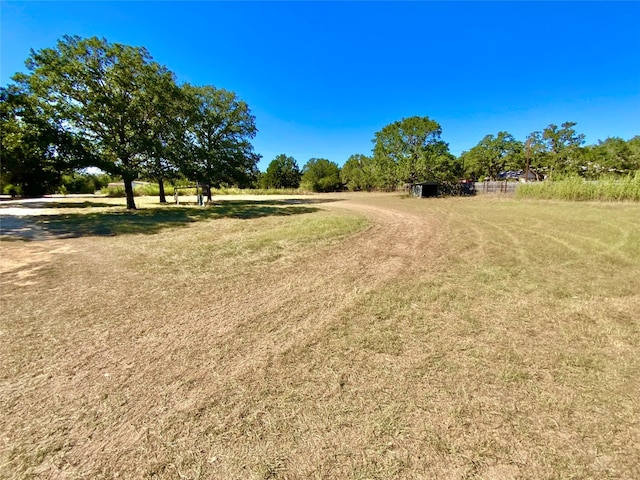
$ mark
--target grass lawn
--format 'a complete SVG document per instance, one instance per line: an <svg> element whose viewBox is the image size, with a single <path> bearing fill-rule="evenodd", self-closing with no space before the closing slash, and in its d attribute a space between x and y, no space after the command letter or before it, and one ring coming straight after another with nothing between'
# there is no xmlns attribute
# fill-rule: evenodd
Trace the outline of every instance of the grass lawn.
<svg viewBox="0 0 640 480"><path fill-rule="evenodd" d="M125 212L120 199L79 200L39 205L33 216L2 217L0 252L0 478L25 478L400 479L640 478L640 204L522 200L496 197L411 199L392 194L338 194L283 198L221 198L209 207L161 205L138 198L139 212Z"/></svg>

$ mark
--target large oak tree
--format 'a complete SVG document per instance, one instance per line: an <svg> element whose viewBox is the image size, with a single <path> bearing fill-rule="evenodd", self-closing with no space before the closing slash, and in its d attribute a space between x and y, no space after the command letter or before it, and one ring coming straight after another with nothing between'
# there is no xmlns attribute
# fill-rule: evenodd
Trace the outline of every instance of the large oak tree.
<svg viewBox="0 0 640 480"><path fill-rule="evenodd" d="M187 148L181 164L181 170L189 177L213 186L219 186L223 184L243 186L249 185L257 173L257 164L260 158L254 151L250 140L257 132L255 120L246 102L238 98L234 92L212 86L198 86L184 85L183 88L188 105L186 124L185 143Z"/></svg>
<svg viewBox="0 0 640 480"><path fill-rule="evenodd" d="M441 126L435 121L427 117L414 116L400 120L386 126L380 131L375 133L374 159L378 176L377 183L380 188L391 189L396 188L399 183L410 183L427 180L449 180L459 174L454 157L449 153L447 144L440 138L442 131Z"/></svg>
<svg viewBox="0 0 640 480"><path fill-rule="evenodd" d="M373 158L360 154L355 154L350 156L341 169L340 174L340 178L343 184L351 191L371 191L375 185L375 167L373 162Z"/></svg>
<svg viewBox="0 0 640 480"><path fill-rule="evenodd" d="M131 182L143 172L154 144L154 128L167 102L167 97L176 87L172 73L164 67L153 61L146 49L106 41L95 37L85 39L75 36L65 36L58 42L56 47L33 51L26 62L29 74L17 74L14 79L33 92L46 108L45 113L53 124L79 139L91 152L91 162L94 166L123 178L127 200L127 208L136 209Z"/></svg>
<svg viewBox="0 0 640 480"><path fill-rule="evenodd" d="M574 128L577 122L563 122L560 127L552 123L542 131L532 132L526 140L531 157L532 165L536 171L544 173L550 180L558 175L575 174L582 173L581 169L583 161L581 147L585 140L585 134L577 134Z"/></svg>
<svg viewBox="0 0 640 480"><path fill-rule="evenodd" d="M303 167L302 171L301 186L306 189L316 192L330 192L342 190L342 184L340 178L340 168L336 163L323 158L311 158Z"/></svg>
<svg viewBox="0 0 640 480"><path fill-rule="evenodd" d="M1 154L0 173L3 184L12 184L12 193L19 193L24 196L41 196L59 185L62 179L62 175L71 165L69 154L73 145L72 140L53 125L44 120L41 114L38 100L24 90L13 85L7 88L0 89L0 150Z"/></svg>
<svg viewBox="0 0 640 480"><path fill-rule="evenodd" d="M488 177L494 181L502 171L509 169L520 170L523 157L523 145L507 132L502 131L495 135L487 135L474 147L461 155L466 175L475 178Z"/></svg>
<svg viewBox="0 0 640 480"><path fill-rule="evenodd" d="M269 164L266 171L262 177L261 182L264 187L269 188L289 188L294 189L299 187L301 179L301 172L297 164L296 160L292 157L284 154L280 154L273 159Z"/></svg>

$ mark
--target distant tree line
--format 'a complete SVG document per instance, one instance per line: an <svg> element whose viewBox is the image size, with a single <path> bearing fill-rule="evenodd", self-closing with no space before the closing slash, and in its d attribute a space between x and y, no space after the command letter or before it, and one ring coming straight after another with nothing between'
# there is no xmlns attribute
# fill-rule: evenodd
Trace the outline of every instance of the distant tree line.
<svg viewBox="0 0 640 480"><path fill-rule="evenodd" d="M502 131L495 135L486 135L476 146L456 157L449 152L448 144L441 139L441 126L429 117L409 117L388 125L374 135L373 155L353 154L340 169L335 163L330 168L326 159L313 159L300 171L294 158L281 155L272 161L262 179L262 187L275 188L284 184L273 179L285 171L288 179L298 179L298 183L291 181L286 185L290 188L299 186L316 191L347 189L351 191L394 190L406 184L424 181L455 182L462 178L496 180L504 171L529 171L539 179L579 176L589 179L597 179L603 176L627 175L640 170L640 135L626 141L620 138L608 138L595 145L583 146L585 136L575 131L576 122L565 122L560 127L552 124L543 130L531 133L524 142L517 140L509 133ZM317 164L321 160L325 170L320 170ZM282 158L287 158L287 168L283 163Z"/></svg>
<svg viewBox="0 0 640 480"><path fill-rule="evenodd" d="M552 179L561 176L581 176L588 179L596 179L604 175L626 175L640 169L640 135L626 141L620 138L607 138L596 145L584 146L584 134L578 134L574 128L576 122L565 122L559 127L553 123L541 131L534 132L527 136L525 142L518 141L510 133L502 131L495 135L487 135L474 147L460 156L466 175L473 178L483 178L496 179L500 172L507 170L526 170L527 164L539 179L547 178Z"/></svg>
<svg viewBox="0 0 640 480"><path fill-rule="evenodd" d="M247 104L230 91L212 86L177 85L173 72L155 62L145 48L110 43L103 39L65 36L54 47L32 52L26 62L28 72L14 75L12 84L0 89L0 116L1 138L0 187L29 197L60 191L73 193L100 189L107 178L121 178L124 182L128 208L136 208L131 181L138 179L155 180L159 185L161 203L165 201L164 184L188 180L219 186L303 189L321 192L343 190L394 190L407 184L423 181L456 182L459 178L497 179L503 171L529 169L540 179L571 175L594 179L607 175L624 175L640 170L640 135L628 140L610 137L596 145L584 146L584 135L576 132L574 122L552 125L528 135L523 143L505 131L484 136L476 146L456 157L442 139L442 127L430 117L413 116L391 123L374 134L372 155L354 154L341 167L326 158L311 158L301 169L293 157L281 154L272 160L264 173L258 171L260 156L254 152L251 142L257 132L255 120ZM106 173L102 176L87 173L88 166Z"/></svg>

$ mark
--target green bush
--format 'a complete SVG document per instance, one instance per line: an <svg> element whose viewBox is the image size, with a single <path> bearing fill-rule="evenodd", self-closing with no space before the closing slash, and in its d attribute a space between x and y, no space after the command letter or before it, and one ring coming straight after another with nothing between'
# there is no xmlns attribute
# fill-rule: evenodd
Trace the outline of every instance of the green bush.
<svg viewBox="0 0 640 480"><path fill-rule="evenodd" d="M159 185L155 184L144 185L137 186L133 189L135 197L146 196L159 196ZM105 187L101 189L101 194L111 197L116 198L125 197L126 195L124 187ZM165 187L165 195L173 195L173 188L169 188Z"/></svg>
<svg viewBox="0 0 640 480"><path fill-rule="evenodd" d="M14 196L21 196L22 194L22 189L20 185L7 184L3 186L2 191L3 194Z"/></svg>
<svg viewBox="0 0 640 480"><path fill-rule="evenodd" d="M100 191L101 194L110 197L125 197L125 192L124 187L103 187Z"/></svg>
<svg viewBox="0 0 640 480"><path fill-rule="evenodd" d="M234 187L227 188L212 189L211 192L213 196L218 195L295 195L308 193L309 192L301 189L283 188L272 188L242 189Z"/></svg>

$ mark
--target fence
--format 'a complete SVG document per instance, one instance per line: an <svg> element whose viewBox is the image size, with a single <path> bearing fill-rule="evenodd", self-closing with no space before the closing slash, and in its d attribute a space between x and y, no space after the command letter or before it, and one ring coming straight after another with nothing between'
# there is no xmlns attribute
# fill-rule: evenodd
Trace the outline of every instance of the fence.
<svg viewBox="0 0 640 480"><path fill-rule="evenodd" d="M498 193L505 194L513 194L518 186L520 182L510 181L484 181L482 182L475 182L475 188L477 194L494 194Z"/></svg>

